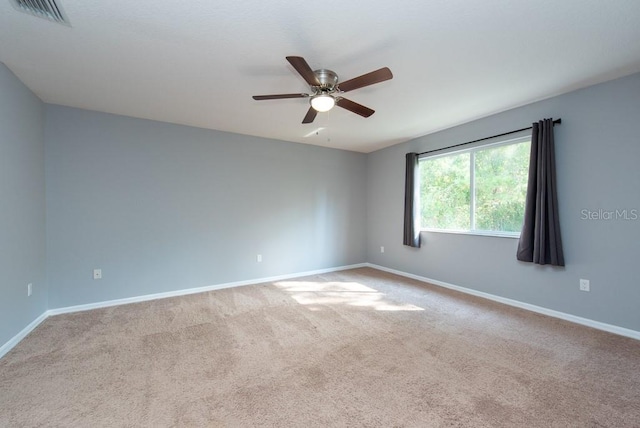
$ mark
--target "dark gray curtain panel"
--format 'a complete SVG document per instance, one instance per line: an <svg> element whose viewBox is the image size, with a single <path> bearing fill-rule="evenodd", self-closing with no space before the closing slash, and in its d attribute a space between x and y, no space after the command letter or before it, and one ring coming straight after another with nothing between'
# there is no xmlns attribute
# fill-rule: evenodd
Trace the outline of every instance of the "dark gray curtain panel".
<svg viewBox="0 0 640 428"><path fill-rule="evenodd" d="M557 196L553 125L553 119L545 119L533 124L532 133L529 172L524 221L517 251L517 260L543 265L564 266L564 259L560 229Z"/></svg>
<svg viewBox="0 0 640 428"><path fill-rule="evenodd" d="M418 160L418 153L406 153L405 197L404 218L404 235L403 244L411 247L420 248L421 243L420 240L419 211L420 207L419 198L418 173L419 175Z"/></svg>

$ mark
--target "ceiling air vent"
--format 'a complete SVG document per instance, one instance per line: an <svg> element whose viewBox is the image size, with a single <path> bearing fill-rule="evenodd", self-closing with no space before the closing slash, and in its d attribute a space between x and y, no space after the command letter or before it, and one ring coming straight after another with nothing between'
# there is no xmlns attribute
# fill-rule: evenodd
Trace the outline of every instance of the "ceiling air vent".
<svg viewBox="0 0 640 428"><path fill-rule="evenodd" d="M55 22L71 26L66 16L61 7L57 4L55 0L9 0L17 10L42 18Z"/></svg>

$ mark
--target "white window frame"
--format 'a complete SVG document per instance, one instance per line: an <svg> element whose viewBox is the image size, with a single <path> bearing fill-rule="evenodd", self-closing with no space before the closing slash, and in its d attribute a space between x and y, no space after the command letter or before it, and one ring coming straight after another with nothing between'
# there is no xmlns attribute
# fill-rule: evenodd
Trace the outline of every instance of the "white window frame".
<svg viewBox="0 0 640 428"><path fill-rule="evenodd" d="M424 227L421 223L421 232L427 232L487 236L519 239L521 232L491 231L479 230L475 229L475 153L482 150L521 143L531 142L531 135L524 135L516 137L477 145L470 148L453 150L431 155L427 154L419 157L419 165L423 160L468 153L470 156L469 164L470 170L470 202L469 204L471 229L467 230L463 229L444 229Z"/></svg>

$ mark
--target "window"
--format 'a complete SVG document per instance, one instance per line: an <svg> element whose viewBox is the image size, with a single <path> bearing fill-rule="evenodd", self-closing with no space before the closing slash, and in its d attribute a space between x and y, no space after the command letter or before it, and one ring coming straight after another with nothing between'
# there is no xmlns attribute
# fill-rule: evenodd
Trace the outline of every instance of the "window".
<svg viewBox="0 0 640 428"><path fill-rule="evenodd" d="M427 230L456 231L514 236L518 236L522 227L528 176L530 141L530 136L518 139L486 145L458 152L421 158L419 162L420 180L421 228Z"/></svg>

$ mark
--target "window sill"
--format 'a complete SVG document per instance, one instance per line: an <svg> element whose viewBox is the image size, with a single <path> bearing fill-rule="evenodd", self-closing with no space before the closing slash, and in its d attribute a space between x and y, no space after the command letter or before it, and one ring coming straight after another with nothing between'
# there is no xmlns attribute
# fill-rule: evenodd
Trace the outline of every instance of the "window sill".
<svg viewBox="0 0 640 428"><path fill-rule="evenodd" d="M427 229L422 229L421 232L437 233L450 234L462 235L483 236L503 238L518 239L520 238L520 232L507 232L485 231L458 230Z"/></svg>

